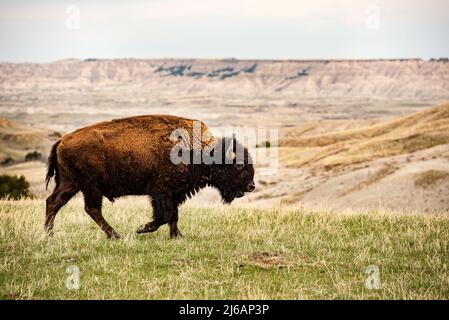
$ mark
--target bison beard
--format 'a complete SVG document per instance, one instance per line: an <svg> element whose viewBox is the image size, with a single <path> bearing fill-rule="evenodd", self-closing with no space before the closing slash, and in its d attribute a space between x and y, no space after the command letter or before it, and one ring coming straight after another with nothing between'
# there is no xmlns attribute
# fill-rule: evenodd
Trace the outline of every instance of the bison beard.
<svg viewBox="0 0 449 320"><path fill-rule="evenodd" d="M54 220L59 210L79 191L83 192L86 211L110 239L119 239L119 235L103 218L101 210L103 196L112 201L116 198L127 195L150 195L154 220L139 227L137 233L155 232L160 226L168 223L170 227L170 237L175 238L181 235L178 228L178 206L207 185L218 189L224 202L229 203L245 194L254 190L254 171L248 151L244 147L244 164L224 164L226 139L214 139L214 144L203 142L201 148L214 146L212 150L219 150L222 157L220 163L204 164L173 164L170 159L170 151L175 143L169 137L174 128L182 128L193 134L193 120L171 116L140 116L103 122L77 130L63 137L53 145L49 158L46 185L55 176L55 189L46 201L46 211L45 228L49 235L53 234ZM209 129L201 122L201 130L204 134ZM238 142L233 138L234 152Z"/></svg>

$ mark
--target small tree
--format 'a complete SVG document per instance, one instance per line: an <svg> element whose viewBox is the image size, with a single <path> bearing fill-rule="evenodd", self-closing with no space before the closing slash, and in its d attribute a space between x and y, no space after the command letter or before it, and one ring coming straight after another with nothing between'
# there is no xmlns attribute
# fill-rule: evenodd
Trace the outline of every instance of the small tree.
<svg viewBox="0 0 449 320"><path fill-rule="evenodd" d="M14 161L11 157L7 156L3 161L2 159L1 165L9 165L13 163L14 163Z"/></svg>
<svg viewBox="0 0 449 320"><path fill-rule="evenodd" d="M49 135L51 138L61 138L62 136L62 134L60 132L56 131L55 131Z"/></svg>
<svg viewBox="0 0 449 320"><path fill-rule="evenodd" d="M7 198L11 198L16 200L22 197L26 197L30 196L29 189L29 184L23 175L19 176L21 177L5 175L0 175L0 199Z"/></svg>
<svg viewBox="0 0 449 320"><path fill-rule="evenodd" d="M26 154L25 159L25 161L30 161L37 160L41 159L42 155L40 152L34 151L35 152L30 152Z"/></svg>

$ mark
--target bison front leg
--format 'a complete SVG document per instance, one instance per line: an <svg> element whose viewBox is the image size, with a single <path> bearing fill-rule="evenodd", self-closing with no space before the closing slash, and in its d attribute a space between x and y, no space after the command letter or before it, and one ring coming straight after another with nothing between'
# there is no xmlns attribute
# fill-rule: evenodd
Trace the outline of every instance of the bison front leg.
<svg viewBox="0 0 449 320"><path fill-rule="evenodd" d="M177 225L178 219L178 209L179 208L175 207L173 214L169 222L170 226L170 238L177 238L182 236L181 232L179 230Z"/></svg>
<svg viewBox="0 0 449 320"><path fill-rule="evenodd" d="M152 222L141 225L136 231L138 234L155 232L155 231L162 225L157 222L153 221Z"/></svg>
<svg viewBox="0 0 449 320"><path fill-rule="evenodd" d="M171 193L165 193L163 194L153 195L152 198L153 216L153 220L149 223L142 225L138 228L137 233L144 233L153 232L157 230L160 226L170 222L170 237L174 238L180 235L180 233L177 227L178 215L178 211L176 206L173 201L173 197Z"/></svg>

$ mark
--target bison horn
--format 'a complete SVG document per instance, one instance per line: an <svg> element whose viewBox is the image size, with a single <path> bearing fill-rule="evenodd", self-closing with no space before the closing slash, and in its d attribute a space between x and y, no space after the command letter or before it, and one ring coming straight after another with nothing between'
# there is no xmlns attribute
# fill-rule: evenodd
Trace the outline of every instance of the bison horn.
<svg viewBox="0 0 449 320"><path fill-rule="evenodd" d="M226 153L226 158L232 160L234 160L236 158L236 154L233 151L233 143L231 143L231 144L227 150Z"/></svg>
<svg viewBox="0 0 449 320"><path fill-rule="evenodd" d="M236 154L232 151L228 153L227 156L228 159L233 160L236 158Z"/></svg>

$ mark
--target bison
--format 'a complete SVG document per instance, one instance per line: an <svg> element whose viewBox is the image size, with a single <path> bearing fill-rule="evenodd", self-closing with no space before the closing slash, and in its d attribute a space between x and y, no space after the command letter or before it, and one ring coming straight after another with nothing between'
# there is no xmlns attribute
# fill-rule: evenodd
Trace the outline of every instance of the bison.
<svg viewBox="0 0 449 320"><path fill-rule="evenodd" d="M81 191L84 197L85 210L110 239L119 239L119 235L104 218L101 211L103 196L112 201L116 198L128 195L146 195L150 197L153 210L153 220L139 227L137 233L155 232L161 225L168 223L170 228L170 237L175 238L181 235L178 229L178 206L201 189L208 186L218 189L224 203L230 203L235 199L255 189L253 164L247 149L237 142L235 138L215 138L208 134L208 127L198 120L201 139L195 139L195 120L165 115L147 115L113 120L99 123L79 129L60 138L52 147L48 161L48 170L46 178L47 187L50 180L55 176L55 189L46 200L46 211L45 228L49 236L53 234L54 219L60 209L76 194ZM171 157L175 148L180 145L180 138L173 140L173 132L180 129L189 134L190 149L186 146L179 148L178 153L187 152L190 160L206 151L215 161L207 161L202 157L197 161L174 163ZM239 146L244 153L238 162L235 153Z"/></svg>

